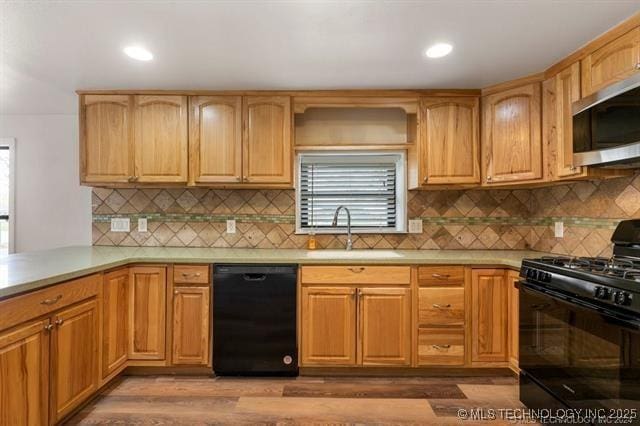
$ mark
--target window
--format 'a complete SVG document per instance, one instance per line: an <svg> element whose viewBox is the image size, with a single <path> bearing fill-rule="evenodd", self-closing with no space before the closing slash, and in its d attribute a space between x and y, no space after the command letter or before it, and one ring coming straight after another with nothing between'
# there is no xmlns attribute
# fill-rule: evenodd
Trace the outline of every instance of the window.
<svg viewBox="0 0 640 426"><path fill-rule="evenodd" d="M13 239L14 227L13 201L14 195L14 149L15 143L13 139L4 138L0 138L0 257L14 252L14 237Z"/></svg>
<svg viewBox="0 0 640 426"><path fill-rule="evenodd" d="M301 233L344 233L347 226L347 212L341 211L338 218L337 227L332 227L333 217L338 206L344 205L350 210L352 233L381 233L406 232L406 197L405 154L392 152L383 154L362 152L343 153L299 154L298 161L296 199L296 232Z"/></svg>

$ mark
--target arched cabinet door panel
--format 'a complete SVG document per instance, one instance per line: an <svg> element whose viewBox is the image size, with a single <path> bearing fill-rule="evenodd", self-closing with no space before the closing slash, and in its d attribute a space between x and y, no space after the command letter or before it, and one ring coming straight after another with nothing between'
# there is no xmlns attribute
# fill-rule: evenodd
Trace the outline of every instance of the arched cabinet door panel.
<svg viewBox="0 0 640 426"><path fill-rule="evenodd" d="M243 114L244 118L244 148L243 179L244 183L272 183L277 184L292 183L291 111L290 97L286 96L262 97L249 96L244 98Z"/></svg>

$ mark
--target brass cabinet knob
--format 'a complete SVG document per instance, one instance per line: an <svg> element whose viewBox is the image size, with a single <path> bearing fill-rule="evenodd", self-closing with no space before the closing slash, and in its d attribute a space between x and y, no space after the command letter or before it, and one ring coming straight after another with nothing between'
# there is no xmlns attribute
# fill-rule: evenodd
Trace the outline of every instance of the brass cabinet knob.
<svg viewBox="0 0 640 426"><path fill-rule="evenodd" d="M55 325L60 326L64 323L64 320L62 319L58 319L55 321Z"/></svg>
<svg viewBox="0 0 640 426"><path fill-rule="evenodd" d="M47 324L44 326L44 330L47 331L49 331L53 329L54 325L52 324Z"/></svg>

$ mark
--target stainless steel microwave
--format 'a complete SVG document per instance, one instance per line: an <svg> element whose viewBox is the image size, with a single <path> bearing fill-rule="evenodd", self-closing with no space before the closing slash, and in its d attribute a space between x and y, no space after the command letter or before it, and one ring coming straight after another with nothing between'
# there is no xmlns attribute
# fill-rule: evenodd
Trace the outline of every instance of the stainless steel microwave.
<svg viewBox="0 0 640 426"><path fill-rule="evenodd" d="M592 166L626 168L640 167L640 72L625 80L619 82L576 102L572 104L573 116L573 158L575 166Z"/></svg>

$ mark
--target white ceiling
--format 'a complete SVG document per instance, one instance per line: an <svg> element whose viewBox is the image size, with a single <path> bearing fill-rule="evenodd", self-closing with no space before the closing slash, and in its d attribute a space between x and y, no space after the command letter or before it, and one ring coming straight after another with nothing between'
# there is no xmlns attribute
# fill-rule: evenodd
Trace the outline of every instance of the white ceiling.
<svg viewBox="0 0 640 426"><path fill-rule="evenodd" d="M78 109L74 90L91 88L258 89L413 88L477 88L540 71L640 9L640 0L426 1L74 1L39 1L0 2L0 114L74 113ZM146 63L133 61L122 54L123 46L135 43L145 45L155 54L155 60ZM442 59L429 61L424 55L425 48L436 41L448 41L454 45L454 53Z"/></svg>

